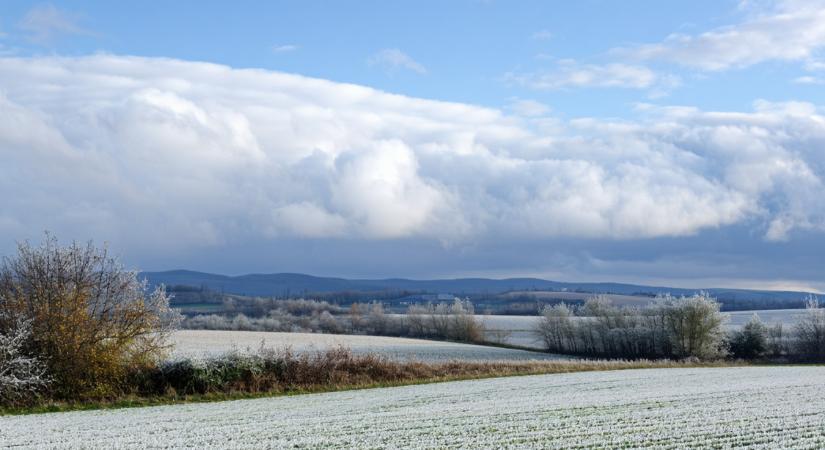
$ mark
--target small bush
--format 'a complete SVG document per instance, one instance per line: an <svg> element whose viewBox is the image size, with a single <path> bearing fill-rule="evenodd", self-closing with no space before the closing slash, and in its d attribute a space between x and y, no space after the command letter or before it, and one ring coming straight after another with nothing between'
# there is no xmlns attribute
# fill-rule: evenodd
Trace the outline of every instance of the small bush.
<svg viewBox="0 0 825 450"><path fill-rule="evenodd" d="M755 313L748 322L739 330L732 332L729 339L729 345L731 354L736 358L749 359L754 359L763 356L768 350L768 343L769 329L759 318Z"/></svg>

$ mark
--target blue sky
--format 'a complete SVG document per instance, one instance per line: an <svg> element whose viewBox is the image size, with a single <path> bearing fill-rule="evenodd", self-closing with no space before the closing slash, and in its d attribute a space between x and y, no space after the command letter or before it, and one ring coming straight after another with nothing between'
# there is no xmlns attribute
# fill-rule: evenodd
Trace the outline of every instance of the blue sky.
<svg viewBox="0 0 825 450"><path fill-rule="evenodd" d="M823 280L825 144L825 5L817 1L568 2L492 1L410 2L121 2L69 1L48 3L8 0L0 4L0 109L9 120L0 129L0 186L6 199L0 206L0 230L12 239L0 245L5 254L17 239L34 239L46 228L65 238L107 240L132 264L153 270L182 267L228 273L294 271L358 277L385 276L529 275L568 280L611 280L701 287L709 285L825 289Z"/></svg>
<svg viewBox="0 0 825 450"><path fill-rule="evenodd" d="M553 71L559 60L572 59L581 64L623 63L623 58L610 55L613 49L661 42L673 33L696 34L746 21L757 7L734 1L658 2L648 1L609 2L605 1L559 2L533 1L365 2L240 2L231 6L219 1L150 1L135 3L84 1L49 3L7 0L0 7L0 28L8 35L5 43L23 54L81 55L99 52L215 62L238 68L263 68L364 85L412 96L506 108L515 99L536 99L563 116L627 116L636 102L693 105L705 108L742 110L749 107L756 97L779 101L791 97L822 103L822 86L792 82L806 73L803 60L790 64L768 63L711 74L657 61L650 65L680 80L680 87L663 87L664 92L651 94L656 88L583 89L572 86L549 90L533 89L507 79L507 75ZM76 32L51 31L48 39L32 41L30 32L20 29L20 23L32 10L55 8L77 27ZM422 74L401 65L369 63L387 49L400 51L427 71Z"/></svg>

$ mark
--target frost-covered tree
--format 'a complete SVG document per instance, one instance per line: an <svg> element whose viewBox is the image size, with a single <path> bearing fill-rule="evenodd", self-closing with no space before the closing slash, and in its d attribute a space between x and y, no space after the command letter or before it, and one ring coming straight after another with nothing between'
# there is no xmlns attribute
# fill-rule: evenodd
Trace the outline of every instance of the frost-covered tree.
<svg viewBox="0 0 825 450"><path fill-rule="evenodd" d="M769 328L762 322L757 314L753 314L750 320L742 328L731 333L729 340L730 351L734 357L746 359L752 359L760 357L768 351Z"/></svg>
<svg viewBox="0 0 825 450"><path fill-rule="evenodd" d="M574 326L572 322L573 312L564 302L559 304L545 306L542 312L542 315L536 326L535 333L549 351L560 352L572 352L575 348L574 339L575 341Z"/></svg>
<svg viewBox="0 0 825 450"><path fill-rule="evenodd" d="M0 404L6 405L30 402L34 396L48 385L48 379L46 375L46 365L39 358L26 355L24 348L31 338L31 320L18 319L15 325L0 334Z"/></svg>
<svg viewBox="0 0 825 450"><path fill-rule="evenodd" d="M613 358L714 358L724 355L724 342L723 317L719 311L719 305L711 298L703 294L685 298L662 297L652 305L640 308L618 307L613 305L606 296L596 296L587 300L584 306L574 310L563 304L545 308L535 331L548 350L565 353L574 353Z"/></svg>
<svg viewBox="0 0 825 450"><path fill-rule="evenodd" d="M484 338L484 328L482 323L475 317L473 304L468 300L462 300L456 297L450 308L450 316L449 329L447 335L449 339L465 342L481 342Z"/></svg>
<svg viewBox="0 0 825 450"><path fill-rule="evenodd" d="M724 355L724 343L725 339L724 324L724 317L720 314L719 305L714 299L703 292L690 297L674 298L667 298L660 307L663 311L665 326L668 333L674 357L716 358Z"/></svg>
<svg viewBox="0 0 825 450"><path fill-rule="evenodd" d="M825 308L822 308L817 297L809 296L806 300L806 311L795 327L795 342L794 349L798 356L808 360L825 361Z"/></svg>

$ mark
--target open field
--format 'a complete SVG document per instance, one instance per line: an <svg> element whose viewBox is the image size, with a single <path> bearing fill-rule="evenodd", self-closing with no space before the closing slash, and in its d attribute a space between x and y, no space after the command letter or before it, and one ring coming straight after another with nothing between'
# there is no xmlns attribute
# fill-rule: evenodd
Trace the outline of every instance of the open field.
<svg viewBox="0 0 825 450"><path fill-rule="evenodd" d="M210 448L379 448L443 448L447 447L500 448L548 447L553 448L632 447L637 448L732 447L755 448L821 448L825 442L825 401L820 394L825 387L825 367L741 367L729 368L628 370L516 377L238 401L143 408L0 417L0 442L12 447L31 448L70 447L81 448L90 446L128 448L167 447Z"/></svg>
<svg viewBox="0 0 825 450"><path fill-rule="evenodd" d="M477 315L476 317L484 324L485 334L485 340L493 342L529 348L541 349L543 345L533 331L541 317L539 316L522 316L500 315Z"/></svg>
<svg viewBox="0 0 825 450"><path fill-rule="evenodd" d="M757 314L763 322L769 325L780 323L786 328L792 327L798 322L799 316L805 313L805 309L783 309L779 310L738 311L722 313L730 318L727 324L729 328L737 328L742 326L748 322L754 314Z"/></svg>
<svg viewBox="0 0 825 450"><path fill-rule="evenodd" d="M520 350L438 341L403 338L354 335L234 331L192 330L182 330L175 333L172 339L174 344L173 357L195 357L220 354L234 349L240 351L257 350L262 344L267 347L276 348L288 347L297 352L315 351L342 346L349 348L356 354L374 353L398 360L415 360L429 362L456 360L469 361L519 361L567 358L561 356Z"/></svg>

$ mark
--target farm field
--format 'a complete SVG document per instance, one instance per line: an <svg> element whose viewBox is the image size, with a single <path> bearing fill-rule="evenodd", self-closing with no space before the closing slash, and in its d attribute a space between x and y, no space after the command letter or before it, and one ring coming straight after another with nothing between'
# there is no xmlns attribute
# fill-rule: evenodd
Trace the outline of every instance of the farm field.
<svg viewBox="0 0 825 450"><path fill-rule="evenodd" d="M96 446L111 448L185 447L190 448L452 448L591 448L595 447L674 448L822 448L825 443L825 401L820 394L825 387L825 367L741 367L692 369L647 369L515 377L214 403L0 417L0 442L16 448L86 447L93 442Z"/></svg>
<svg viewBox="0 0 825 450"><path fill-rule="evenodd" d="M375 353L399 360L416 360L428 362L447 361L457 359L468 361L517 361L568 358L562 356L528 351L448 342L416 339L355 335L235 331L191 330L182 330L174 333L172 339L174 347L171 357L197 357L215 355L233 350L244 352L257 350L262 344L266 347L273 348L289 347L296 352L316 351L341 346L347 347L355 353Z"/></svg>
<svg viewBox="0 0 825 450"><path fill-rule="evenodd" d="M737 328L742 326L748 322L754 314L757 314L763 322L769 325L780 323L785 327L793 327L798 321L800 315L806 312L802 309L783 309L779 310L768 310L740 311L726 312L722 314L729 316L728 327L733 328Z"/></svg>

